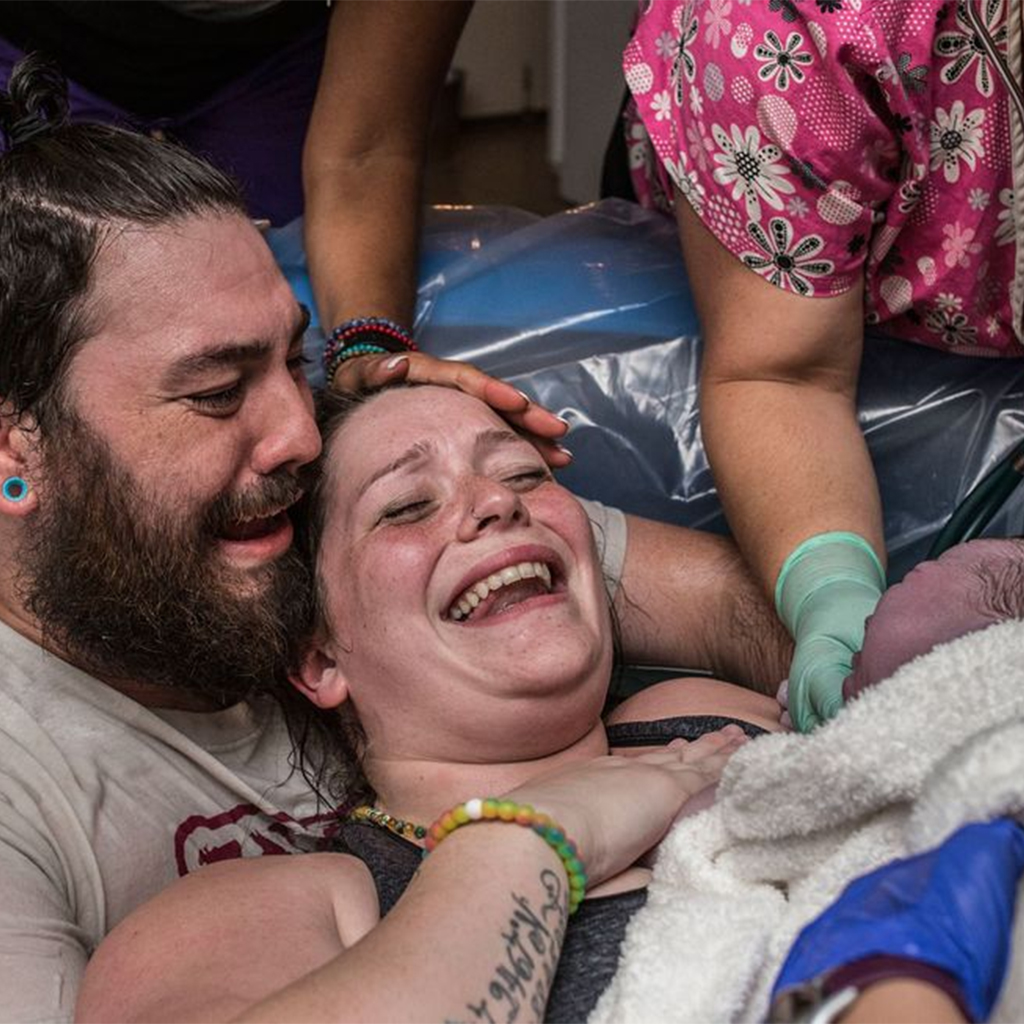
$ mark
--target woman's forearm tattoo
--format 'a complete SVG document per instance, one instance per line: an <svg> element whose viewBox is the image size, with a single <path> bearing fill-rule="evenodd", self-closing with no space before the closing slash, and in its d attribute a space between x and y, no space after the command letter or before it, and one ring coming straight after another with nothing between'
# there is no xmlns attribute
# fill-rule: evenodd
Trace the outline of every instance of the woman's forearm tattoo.
<svg viewBox="0 0 1024 1024"><path fill-rule="evenodd" d="M469 1020L494 1024L524 1020L542 1021L559 959L567 922L567 888L564 875L546 868L539 877L543 892L539 906L535 909L530 899L513 891L510 895L513 908L501 935L504 945L502 956L495 965L484 997L466 1004Z"/></svg>

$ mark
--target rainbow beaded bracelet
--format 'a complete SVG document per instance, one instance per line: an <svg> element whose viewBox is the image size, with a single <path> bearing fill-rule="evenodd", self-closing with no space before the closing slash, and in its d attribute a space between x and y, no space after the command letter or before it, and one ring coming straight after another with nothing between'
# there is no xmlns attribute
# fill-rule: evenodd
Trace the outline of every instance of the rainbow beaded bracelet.
<svg viewBox="0 0 1024 1024"><path fill-rule="evenodd" d="M528 805L490 797L472 799L451 809L437 819L429 828L424 843L426 856L444 839L459 827L481 821L513 823L530 828L549 844L560 857L568 877L569 891L568 911L571 916L577 910L585 895L587 880L584 864L576 846L552 818Z"/></svg>

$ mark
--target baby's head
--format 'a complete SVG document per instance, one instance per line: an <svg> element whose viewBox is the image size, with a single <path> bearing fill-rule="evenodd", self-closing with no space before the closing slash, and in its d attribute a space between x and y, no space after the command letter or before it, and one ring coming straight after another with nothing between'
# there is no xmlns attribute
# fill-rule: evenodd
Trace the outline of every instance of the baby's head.
<svg viewBox="0 0 1024 1024"><path fill-rule="evenodd" d="M863 648L854 660L854 670L843 685L846 700L891 675L904 664L941 644L1007 619L1024 618L1024 541L1013 539L986 539L973 541L950 549L937 560L921 563L885 594L867 623Z"/></svg>

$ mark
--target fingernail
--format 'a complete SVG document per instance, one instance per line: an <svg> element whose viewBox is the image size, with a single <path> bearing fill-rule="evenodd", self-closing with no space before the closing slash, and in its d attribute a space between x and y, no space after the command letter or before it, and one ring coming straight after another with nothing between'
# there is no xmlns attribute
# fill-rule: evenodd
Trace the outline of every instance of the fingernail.
<svg viewBox="0 0 1024 1024"><path fill-rule="evenodd" d="M568 457L570 461L574 458L573 452L569 449L561 445L556 445L556 449L563 454Z"/></svg>
<svg viewBox="0 0 1024 1024"><path fill-rule="evenodd" d="M518 394L522 397L527 404L530 404L532 401L531 397L523 391L517 388L516 390Z"/></svg>
<svg viewBox="0 0 1024 1024"><path fill-rule="evenodd" d="M567 418L560 416L555 415L557 419L568 428L572 425Z"/></svg>
<svg viewBox="0 0 1024 1024"><path fill-rule="evenodd" d="M396 368L403 362L408 362L408 356L403 354L395 356L389 360L385 365L386 369L391 370Z"/></svg>

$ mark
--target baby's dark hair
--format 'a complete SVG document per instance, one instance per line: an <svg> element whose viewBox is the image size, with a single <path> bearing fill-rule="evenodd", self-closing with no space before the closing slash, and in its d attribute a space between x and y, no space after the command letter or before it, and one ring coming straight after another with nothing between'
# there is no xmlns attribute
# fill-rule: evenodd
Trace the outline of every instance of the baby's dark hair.
<svg viewBox="0 0 1024 1024"><path fill-rule="evenodd" d="M39 54L29 54L14 66L6 90L0 93L0 132L5 144L0 160L0 404L8 415L31 414L44 432L61 410L61 380L73 352L90 333L88 305L93 264L106 238L129 225L154 226L202 213L246 213L239 186L222 172L177 145L110 125L70 122L66 81L57 67Z"/></svg>

